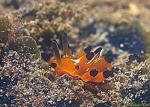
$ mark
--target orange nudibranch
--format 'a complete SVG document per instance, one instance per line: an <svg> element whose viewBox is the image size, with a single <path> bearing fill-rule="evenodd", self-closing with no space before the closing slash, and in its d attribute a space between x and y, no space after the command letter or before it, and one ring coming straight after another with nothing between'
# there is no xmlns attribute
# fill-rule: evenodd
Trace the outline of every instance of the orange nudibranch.
<svg viewBox="0 0 150 107"><path fill-rule="evenodd" d="M66 74L70 75L70 76L79 78L86 82L93 82L98 83L102 82L112 74L112 65L108 59L107 58L107 57L104 58L100 56L100 51L101 53L102 49L101 47L97 49L94 51L92 51L91 46L88 47L83 50L74 58L72 58L72 57L69 53L67 36L62 35L62 44L63 48L64 56L61 57L60 52L59 54L59 49L56 41L54 41L53 40L52 45L55 55L55 59L53 60L49 60L49 62L50 66L54 68L57 75L61 75Z"/></svg>

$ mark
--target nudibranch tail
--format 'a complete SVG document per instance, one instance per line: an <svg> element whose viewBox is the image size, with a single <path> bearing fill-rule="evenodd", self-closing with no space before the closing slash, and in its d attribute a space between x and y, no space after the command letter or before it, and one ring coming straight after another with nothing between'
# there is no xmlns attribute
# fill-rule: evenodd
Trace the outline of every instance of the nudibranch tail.
<svg viewBox="0 0 150 107"><path fill-rule="evenodd" d="M101 82L105 80L106 78L107 77L103 74L105 71L106 70L110 72L111 72L111 64L109 64L109 63L105 58L101 58L100 55L100 54L102 50L102 48L101 47L97 48L93 53L92 51L93 55L91 56L90 57L91 58L86 58L90 60L87 61L86 59L85 62L83 62L86 66L83 67L85 68L83 73L83 70L82 73L80 76L80 78L86 82L93 82L91 81L97 82ZM86 50L87 54L86 52L84 56L83 54L83 56L89 57L90 53L91 53L91 49L90 51L87 52ZM83 68L81 64L80 66Z"/></svg>

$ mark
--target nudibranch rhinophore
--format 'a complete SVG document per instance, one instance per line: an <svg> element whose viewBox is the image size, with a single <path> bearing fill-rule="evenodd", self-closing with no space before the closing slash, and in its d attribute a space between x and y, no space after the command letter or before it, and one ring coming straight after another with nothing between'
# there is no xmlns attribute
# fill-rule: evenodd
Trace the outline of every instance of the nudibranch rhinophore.
<svg viewBox="0 0 150 107"><path fill-rule="evenodd" d="M112 65L109 59L110 58L105 57L101 57L100 52L101 54L102 48L100 47L96 49L97 50L92 51L92 47L90 46L89 46L83 50L80 51L79 54L75 55L77 56L73 58L73 57L74 56L70 55L70 51L69 47L68 40L67 36L63 35L61 38L62 45L63 49L63 56L60 55L59 49L58 45L56 41L52 41L52 46L54 51L55 57L55 59L53 60L49 60L48 63L49 63L51 67L55 69L55 73L58 75L68 74L69 75L73 77L76 77L81 79L85 82L91 82L98 83L102 82L112 74Z"/></svg>

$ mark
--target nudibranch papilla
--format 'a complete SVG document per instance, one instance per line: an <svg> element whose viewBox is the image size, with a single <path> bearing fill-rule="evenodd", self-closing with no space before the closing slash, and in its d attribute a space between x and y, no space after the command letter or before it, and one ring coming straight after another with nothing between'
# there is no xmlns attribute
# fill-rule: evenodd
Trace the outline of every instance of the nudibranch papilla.
<svg viewBox="0 0 150 107"><path fill-rule="evenodd" d="M55 57L55 59L53 60L49 60L48 63L49 63L51 67L55 69L55 73L58 75L68 74L69 75L73 77L76 77L81 79L85 82L99 83L102 82L112 74L112 65L107 57L101 57L100 52L101 54L102 48L100 47L98 48L94 51L93 52L91 46L89 46L83 50L80 51L79 54L75 55L77 56L73 58L72 54L71 56L70 53L69 46L67 36L62 35L61 39L63 50L63 56L60 55L59 49L58 45L56 41L52 41L52 46L54 51Z"/></svg>

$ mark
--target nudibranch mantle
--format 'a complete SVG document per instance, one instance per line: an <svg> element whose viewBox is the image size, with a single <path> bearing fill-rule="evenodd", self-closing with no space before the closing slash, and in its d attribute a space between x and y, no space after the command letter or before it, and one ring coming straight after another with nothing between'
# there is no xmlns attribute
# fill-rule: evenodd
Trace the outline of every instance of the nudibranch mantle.
<svg viewBox="0 0 150 107"><path fill-rule="evenodd" d="M56 41L53 41L52 44L55 55L55 59L49 61L50 66L54 68L57 75L60 75L67 74L73 77L77 77L81 79L85 82L93 82L98 83L102 82L112 74L111 69L112 69L112 65L107 58L104 58L100 57L100 53L102 50L102 48L101 47L95 50L96 51L91 51L91 47L90 46L86 48L85 49L80 51L75 58L72 58L72 57L69 52L68 46L68 41L66 36L63 36L62 39L62 43L64 54L65 55L61 57L60 52L59 54L59 49Z"/></svg>

